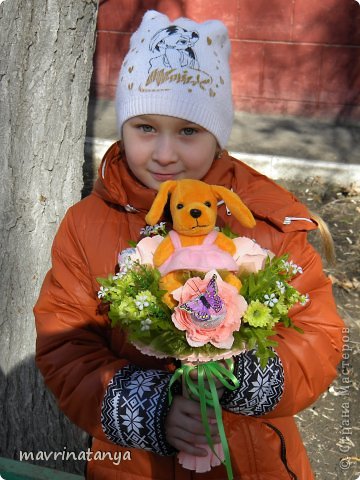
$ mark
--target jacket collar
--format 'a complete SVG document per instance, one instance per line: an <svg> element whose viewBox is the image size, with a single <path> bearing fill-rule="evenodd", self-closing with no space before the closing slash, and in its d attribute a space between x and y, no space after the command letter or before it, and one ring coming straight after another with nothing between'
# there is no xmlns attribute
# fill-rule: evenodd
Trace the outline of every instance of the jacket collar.
<svg viewBox="0 0 360 480"><path fill-rule="evenodd" d="M111 146L105 154L98 170L98 178L94 186L93 193L109 203L122 207L129 213L139 211L148 212L157 192L142 185L133 175L128 167L123 154L122 144L119 140Z"/></svg>
<svg viewBox="0 0 360 480"><path fill-rule="evenodd" d="M306 207L301 203L290 193L265 176L240 161L233 158L224 152L222 158L214 160L212 167L203 179L206 183L224 186L237 192L243 201L250 209L255 217L266 220L282 231L307 230L312 230L316 228L316 223L310 220L310 214ZM142 212L147 214L156 195L157 191L144 186L134 177L128 167L123 152L122 145L120 140L111 146L105 154L98 171L99 176L94 186L93 193L107 202L123 208L130 213ZM293 218L289 224L285 223L287 218Z"/></svg>

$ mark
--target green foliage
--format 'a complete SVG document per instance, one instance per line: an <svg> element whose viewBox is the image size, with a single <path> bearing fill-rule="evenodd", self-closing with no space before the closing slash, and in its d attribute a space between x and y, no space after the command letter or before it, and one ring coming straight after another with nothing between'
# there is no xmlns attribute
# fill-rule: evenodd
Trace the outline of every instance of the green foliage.
<svg viewBox="0 0 360 480"><path fill-rule="evenodd" d="M238 234L234 233L229 226L230 225L225 225L224 227L220 229L221 233L223 233L223 234L231 239L237 238L238 236Z"/></svg>
<svg viewBox="0 0 360 480"><path fill-rule="evenodd" d="M239 333L241 337L245 342L248 349L250 350L254 349L260 361L261 366L263 369L266 365L269 358L274 357L274 353L273 348L277 346L277 342L270 339L277 334L274 330L263 328L252 328L245 325L241 325Z"/></svg>
<svg viewBox="0 0 360 480"><path fill-rule="evenodd" d="M263 366L265 365L268 358L273 356L272 348L278 345L271 338L277 333L273 328L277 322L281 322L286 328L293 328L302 334L302 330L295 326L288 315L290 308L297 303L306 301L305 296L300 294L297 290L288 283L294 276L301 269L287 260L289 255L284 255L280 257L267 258L265 268L255 273L249 273L241 276L242 286L240 292L248 302L249 306L243 320L243 324L240 330L249 348L255 348ZM252 307L257 312L259 317L262 313L262 318L258 320L258 327L256 324L256 318L250 316ZM266 317L265 312L265 308L272 313ZM268 318L268 321L263 321L259 321Z"/></svg>
<svg viewBox="0 0 360 480"><path fill-rule="evenodd" d="M263 291L272 293L269 288L273 290L276 283L276 281L287 281L289 276L288 275L282 266L287 259L287 254L281 257L272 259L268 256L266 260L265 268L255 273L241 274L242 287L240 293L249 300L255 300L259 299L259 295L263 295Z"/></svg>
<svg viewBox="0 0 360 480"><path fill-rule="evenodd" d="M159 285L161 276L158 270L148 265L142 265L138 262L133 262L129 268L116 275L97 279L100 285L99 298L110 306L108 314L113 327L120 326L126 330L130 342L146 345L153 350L169 356L182 357L190 356L195 350L198 354L211 356L227 352L217 348L210 343L195 349L188 344L185 332L177 329L171 319L173 311L163 302L164 290L160 290ZM254 349L263 368L274 353L273 349L277 346L275 325L280 322L286 327L302 332L299 328L295 327L288 315L289 309L298 302L305 302L306 298L288 283L301 268L287 261L287 255L277 258L267 258L265 268L255 273L248 273L239 275L242 285L240 293L246 300L249 306L242 320L242 324L239 330L234 332L233 350ZM205 273L194 271L182 271L182 283L194 277L204 278ZM223 277L228 272L218 272ZM230 228L226 234L231 235Z"/></svg>

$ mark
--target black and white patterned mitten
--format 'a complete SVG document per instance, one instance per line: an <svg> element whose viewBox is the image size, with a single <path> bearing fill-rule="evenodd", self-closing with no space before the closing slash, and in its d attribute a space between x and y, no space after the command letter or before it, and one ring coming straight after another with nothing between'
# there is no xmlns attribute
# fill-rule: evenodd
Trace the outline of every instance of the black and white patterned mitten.
<svg viewBox="0 0 360 480"><path fill-rule="evenodd" d="M280 400L284 389L284 376L282 364L280 358L277 356L269 359L267 364L263 370L258 359L253 350L245 352L234 357L234 374L238 379L240 383L240 387L234 391L225 390L220 402L223 408L231 412L252 416L260 416L272 411Z"/></svg>
<svg viewBox="0 0 360 480"><path fill-rule="evenodd" d="M101 420L104 432L108 439L116 444L133 448L139 448L151 451L161 455L173 455L176 451L166 440L164 422L169 409L168 396L169 384L172 374L164 371L156 370L143 370L133 365L128 365L116 373L109 385L103 400Z"/></svg>

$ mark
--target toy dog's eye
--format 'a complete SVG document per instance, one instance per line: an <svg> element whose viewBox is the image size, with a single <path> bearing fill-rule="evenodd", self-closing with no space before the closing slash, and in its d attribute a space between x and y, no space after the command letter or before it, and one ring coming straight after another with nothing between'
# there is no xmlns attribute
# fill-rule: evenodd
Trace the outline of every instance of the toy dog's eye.
<svg viewBox="0 0 360 480"><path fill-rule="evenodd" d="M185 206L184 205L180 203L179 204L178 203L176 207L178 208L176 209L181 209Z"/></svg>
<svg viewBox="0 0 360 480"><path fill-rule="evenodd" d="M206 205L204 206L211 207L211 202L207 201L204 203Z"/></svg>

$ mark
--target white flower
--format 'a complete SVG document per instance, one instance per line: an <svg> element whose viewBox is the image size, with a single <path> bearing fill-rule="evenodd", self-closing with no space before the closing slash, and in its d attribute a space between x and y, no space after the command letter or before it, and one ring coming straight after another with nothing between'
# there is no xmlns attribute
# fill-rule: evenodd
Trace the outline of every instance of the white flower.
<svg viewBox="0 0 360 480"><path fill-rule="evenodd" d="M292 262L290 262L292 269L292 273L295 274L297 273L302 274L303 272L303 271L302 267L297 265Z"/></svg>
<svg viewBox="0 0 360 480"><path fill-rule="evenodd" d="M271 295L265 294L264 296L265 300L264 304L267 306L272 307L278 302L278 298L276 297L274 293L270 294Z"/></svg>
<svg viewBox="0 0 360 480"><path fill-rule="evenodd" d="M146 237L147 237L158 234L162 234L166 235L166 223L164 222L160 222L160 224L156 224L153 226L147 226L143 228L140 229L140 234Z"/></svg>
<svg viewBox="0 0 360 480"><path fill-rule="evenodd" d="M107 295L106 294L109 290L108 288L101 286L99 291L98 292L98 298L103 298Z"/></svg>
<svg viewBox="0 0 360 480"><path fill-rule="evenodd" d="M148 296L146 295L137 295L135 303L138 309L141 311L145 308L143 307L148 307L150 304L148 300Z"/></svg>
<svg viewBox="0 0 360 480"><path fill-rule="evenodd" d="M120 253L118 257L118 261L121 271L123 271L127 272L127 269L131 269L134 263L134 257L136 252L135 248L129 248L125 249Z"/></svg>
<svg viewBox="0 0 360 480"><path fill-rule="evenodd" d="M301 296L300 303L300 305L304 306L305 305L309 302L310 298L309 299L309 295L307 292L306 294Z"/></svg>
<svg viewBox="0 0 360 480"><path fill-rule="evenodd" d="M146 319L141 321L141 331L145 331L150 330L150 326L152 322L150 318L148 318Z"/></svg>
<svg viewBox="0 0 360 480"><path fill-rule="evenodd" d="M291 273L294 275L298 274L296 273L302 274L303 272L303 270L301 266L299 266L292 261L288 262L287 261L283 261L283 267L285 268L286 272Z"/></svg>
<svg viewBox="0 0 360 480"><path fill-rule="evenodd" d="M160 233L166 234L166 223L164 222L160 222L160 224L157 224L153 226L153 233L156 234L162 234Z"/></svg>
<svg viewBox="0 0 360 480"><path fill-rule="evenodd" d="M121 269L114 277L113 275L113 280L117 280L122 278L126 275L127 271L127 269L125 270L126 269Z"/></svg>
<svg viewBox="0 0 360 480"><path fill-rule="evenodd" d="M283 267L286 271L287 273L289 270L289 262L283 260L282 263L281 261Z"/></svg>
<svg viewBox="0 0 360 480"><path fill-rule="evenodd" d="M127 257L124 262L124 264L125 268L129 269L133 266L134 262L131 257Z"/></svg>
<svg viewBox="0 0 360 480"><path fill-rule="evenodd" d="M276 285L281 294L284 294L285 292L286 288L283 282L279 281L276 281Z"/></svg>
<svg viewBox="0 0 360 480"><path fill-rule="evenodd" d="M144 236L150 236L153 231L153 229L154 227L148 225L148 226L145 227L140 229L140 234Z"/></svg>

